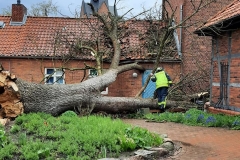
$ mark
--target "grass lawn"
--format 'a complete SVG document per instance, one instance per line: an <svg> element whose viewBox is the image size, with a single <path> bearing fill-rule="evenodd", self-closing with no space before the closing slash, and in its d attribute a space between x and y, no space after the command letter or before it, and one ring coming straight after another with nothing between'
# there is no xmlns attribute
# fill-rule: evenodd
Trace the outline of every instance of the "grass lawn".
<svg viewBox="0 0 240 160"><path fill-rule="evenodd" d="M28 160L47 159L51 160L60 159L92 160L101 158L112 157L118 157L122 152L135 150L135 149L154 146L158 146L164 142L159 135L152 133L145 129L137 127L133 127L130 125L124 123L119 119L113 119L109 117L96 116L92 115L93 116L80 117L70 110L58 117L54 117L48 114L42 113L36 113L24 114L16 118L13 125L9 128L0 127L0 159L6 160L21 159Z"/></svg>

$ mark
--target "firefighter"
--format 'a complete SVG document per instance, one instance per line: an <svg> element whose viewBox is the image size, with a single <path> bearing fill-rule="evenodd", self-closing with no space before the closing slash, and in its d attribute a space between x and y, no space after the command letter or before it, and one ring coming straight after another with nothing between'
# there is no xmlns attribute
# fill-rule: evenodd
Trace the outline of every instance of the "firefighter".
<svg viewBox="0 0 240 160"><path fill-rule="evenodd" d="M158 100L158 105L161 112L165 112L166 102L167 97L168 93L168 88L172 86L172 81L169 75L164 71L163 67L158 67L156 70L155 74L150 74L152 75L151 77L151 81L156 82L156 92Z"/></svg>

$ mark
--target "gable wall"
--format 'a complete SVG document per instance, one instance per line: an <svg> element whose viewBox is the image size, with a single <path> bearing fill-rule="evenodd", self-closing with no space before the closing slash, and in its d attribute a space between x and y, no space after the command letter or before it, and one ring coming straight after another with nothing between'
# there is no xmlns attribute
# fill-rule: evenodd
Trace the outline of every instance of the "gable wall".
<svg viewBox="0 0 240 160"><path fill-rule="evenodd" d="M109 10L108 9L108 8L104 2L99 9L98 12L100 14L107 14Z"/></svg>

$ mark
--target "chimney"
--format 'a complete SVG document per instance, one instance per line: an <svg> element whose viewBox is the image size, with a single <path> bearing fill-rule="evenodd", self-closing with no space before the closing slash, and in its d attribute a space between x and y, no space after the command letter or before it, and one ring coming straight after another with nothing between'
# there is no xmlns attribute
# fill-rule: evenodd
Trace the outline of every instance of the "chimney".
<svg viewBox="0 0 240 160"><path fill-rule="evenodd" d="M27 14L27 8L22 4L21 4L20 0L17 0L17 4L12 4L12 22L23 22L24 20L24 16L28 15Z"/></svg>

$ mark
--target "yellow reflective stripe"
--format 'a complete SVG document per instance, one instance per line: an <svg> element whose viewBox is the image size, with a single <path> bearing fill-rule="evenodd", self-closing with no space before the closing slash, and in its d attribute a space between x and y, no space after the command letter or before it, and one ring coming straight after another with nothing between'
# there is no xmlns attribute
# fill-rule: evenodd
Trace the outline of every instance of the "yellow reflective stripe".
<svg viewBox="0 0 240 160"><path fill-rule="evenodd" d="M158 102L158 105L164 104L164 102Z"/></svg>
<svg viewBox="0 0 240 160"><path fill-rule="evenodd" d="M162 105L163 104L165 109L166 105L166 103L167 97L165 97L165 100L161 102L158 102L158 105Z"/></svg>

